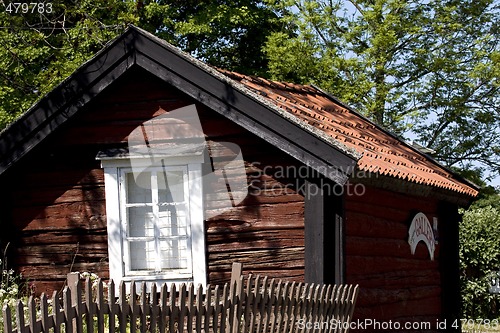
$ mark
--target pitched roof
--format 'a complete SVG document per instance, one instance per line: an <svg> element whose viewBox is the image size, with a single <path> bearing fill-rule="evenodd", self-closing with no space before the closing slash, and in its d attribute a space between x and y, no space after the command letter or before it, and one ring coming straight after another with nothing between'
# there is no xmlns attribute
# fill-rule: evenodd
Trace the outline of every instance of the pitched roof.
<svg viewBox="0 0 500 333"><path fill-rule="evenodd" d="M411 182L445 189L471 196L476 196L478 191L475 185L459 177L449 170L445 168L431 158L412 147L321 90L313 86L278 82L222 70L221 72L263 96L280 108L296 116L307 123L319 129L334 139L353 149L362 155L357 164L360 170L397 178Z"/></svg>
<svg viewBox="0 0 500 333"><path fill-rule="evenodd" d="M398 178L411 182L449 190L470 197L477 195L477 188L403 142L322 91L314 87L268 81L225 71L218 71L142 29L133 26L114 40L0 134L0 176L69 119L83 109L86 104L131 68L139 67L170 83L183 92L282 150L331 179L342 184L346 182L355 165L362 170Z"/></svg>

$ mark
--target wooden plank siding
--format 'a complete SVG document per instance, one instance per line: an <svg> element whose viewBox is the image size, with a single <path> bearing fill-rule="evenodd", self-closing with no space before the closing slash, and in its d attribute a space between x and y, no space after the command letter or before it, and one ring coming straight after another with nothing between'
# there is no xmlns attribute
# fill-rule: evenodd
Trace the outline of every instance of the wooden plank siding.
<svg viewBox="0 0 500 333"><path fill-rule="evenodd" d="M364 196L345 196L346 212L346 257L347 283L355 283L360 285L360 293L355 311L354 318L375 318L382 320L421 322L428 321L435 323L436 319L441 318L441 302L442 286L440 270L440 244L436 244L435 259L431 261L427 248L421 241L418 245L414 256L411 253L408 238L408 231L411 220L416 212L423 212L432 221L432 217L438 217L438 202L430 198L422 198L409 195L402 195L366 185ZM439 220L440 228L446 221Z"/></svg>
<svg viewBox="0 0 500 333"><path fill-rule="evenodd" d="M60 288L69 271L91 271L104 278L109 278L108 264L104 182L103 171L95 157L100 150L126 144L128 133L143 122L170 110L196 103L191 99L147 72L131 70L93 100L81 112L66 123L9 171L10 218L15 224L9 240L13 251L11 263L35 286L37 293ZM303 281L304 269L304 199L293 188L285 187L286 180L277 179L271 174L265 174L263 168L268 165L294 165L295 160L227 119L200 104L196 104L208 143L231 142L241 146L248 179L257 180L250 189L254 192L239 205L206 221L209 283L220 283L229 281L232 261L243 262L245 273L264 274L274 277ZM220 201L216 190L204 198L206 211L218 211ZM233 152L222 149L213 149L211 153L215 163L223 163Z"/></svg>

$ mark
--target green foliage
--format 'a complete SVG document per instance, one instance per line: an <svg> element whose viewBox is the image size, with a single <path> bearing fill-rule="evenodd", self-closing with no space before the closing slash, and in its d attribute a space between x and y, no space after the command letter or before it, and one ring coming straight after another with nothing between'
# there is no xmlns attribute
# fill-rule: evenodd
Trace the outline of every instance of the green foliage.
<svg viewBox="0 0 500 333"><path fill-rule="evenodd" d="M34 102L52 89L87 59L101 48L108 40L116 35L125 26L111 26L113 17L119 9L111 10L113 0L99 2L99 6L90 1L81 1L77 4L53 3L53 10L51 14L41 14L37 13L17 14L0 11L0 62L2 69L0 80L0 128L4 127L14 119L29 108Z"/></svg>
<svg viewBox="0 0 500 333"><path fill-rule="evenodd" d="M22 277L21 275L17 274L11 269L8 268L7 263L7 256L6 256L8 244L2 250L0 257L0 304L2 307L7 304L13 309L14 309L18 299L24 300L25 305L30 294L29 285ZM3 315L0 315L0 332L3 332Z"/></svg>
<svg viewBox="0 0 500 333"><path fill-rule="evenodd" d="M12 303L12 299L20 298L21 289L20 284L20 277L16 276L13 270L8 270L3 267L1 268L0 297L0 303L3 304L6 302ZM0 258L0 265L2 264L2 260Z"/></svg>
<svg viewBox="0 0 500 333"><path fill-rule="evenodd" d="M469 168L474 161L482 163L482 167L498 173L500 169L500 113L500 58L499 35L500 2L496 0L438 0L422 1L404 0L346 1L302 0L282 2L277 8L290 10L285 18L296 34L292 37L277 31L271 35L265 48L272 78L317 84L367 115L383 126L402 136L411 135L418 138L419 143L436 151L435 157L449 166Z"/></svg>
<svg viewBox="0 0 500 333"><path fill-rule="evenodd" d="M101 0L97 2L89 0L77 1L53 1L52 13L8 13L2 8L10 2L0 2L0 107L0 130L5 127L103 47L109 40L123 32L129 24L134 24L167 40L213 65L248 74L264 74L267 67L267 61L261 49L267 38L268 34L281 28L276 13L267 7L260 0L216 1L212 0L194 1Z"/></svg>
<svg viewBox="0 0 500 333"><path fill-rule="evenodd" d="M463 303L463 318L484 318L494 319L499 318L498 310L500 310L500 296L488 293L492 276L500 270L500 228L500 197L497 193L476 202L469 210L463 212L463 220L460 226L460 249L461 291Z"/></svg>
<svg viewBox="0 0 500 333"><path fill-rule="evenodd" d="M267 60L262 48L271 32L281 31L282 26L276 13L265 5L262 1L247 0L229 1L221 1L205 0L203 1L183 1L176 4L181 8L171 18L176 22L164 32L159 32L159 36L172 42L188 52L192 53L209 63L222 68L233 70L247 74L265 76L267 71Z"/></svg>

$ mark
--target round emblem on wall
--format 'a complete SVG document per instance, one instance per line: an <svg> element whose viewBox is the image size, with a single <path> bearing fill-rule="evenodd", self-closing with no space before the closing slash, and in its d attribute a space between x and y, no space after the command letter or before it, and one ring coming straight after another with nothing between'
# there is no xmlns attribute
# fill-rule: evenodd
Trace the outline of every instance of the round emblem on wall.
<svg viewBox="0 0 500 333"><path fill-rule="evenodd" d="M434 260L434 255L436 244L433 229L428 219L422 212L416 214L412 220L409 230L409 235L408 242L410 246L412 255L414 254L418 243L422 241L426 244L431 260Z"/></svg>

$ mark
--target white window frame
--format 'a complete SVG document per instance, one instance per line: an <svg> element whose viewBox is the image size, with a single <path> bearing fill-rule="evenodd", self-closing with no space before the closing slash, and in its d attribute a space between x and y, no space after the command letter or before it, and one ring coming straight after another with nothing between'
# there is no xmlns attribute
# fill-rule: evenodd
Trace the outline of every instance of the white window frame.
<svg viewBox="0 0 500 333"><path fill-rule="evenodd" d="M122 237L122 241L125 276L147 276L154 275L156 278L164 280L184 278L188 279L192 279L192 257L191 218L189 215L189 182L187 168L186 166L166 166L164 167L150 167L143 171L151 173L150 179L151 183L151 203L127 203L127 189L128 183L127 175L134 172L132 168L120 168L119 181L120 203L120 209ZM186 207L187 216L185 216L186 220L186 227L187 245L189 254L187 260L187 269L174 269L170 272L166 271L161 272L160 263L160 258L156 258L156 272L136 270L131 270L131 253L128 244L128 240L135 238L125 234L128 228L126 223L129 223L127 208L132 207L151 207L155 229L153 237L155 241L155 252L159 252L159 231L156 224L160 217L158 192L157 173L162 171L173 172L179 171L183 174L183 186L184 200Z"/></svg>
<svg viewBox="0 0 500 333"><path fill-rule="evenodd" d="M190 235L192 274L176 274L172 272L161 272L157 274L133 272L127 269L124 259L128 252L125 248L124 243L126 229L123 211L125 185L122 181L124 173L131 170L130 157L126 156L101 158L101 164L104 170L107 224L110 279L114 280L117 284L121 281L137 281L156 282L157 284L170 283L178 284L191 282L198 284L206 285L206 263L202 184L202 168L203 156L187 156L149 159L151 158L142 158L134 159L133 166L152 170L164 167L170 170L186 170L187 182L184 187L188 189L188 225L190 225Z"/></svg>

